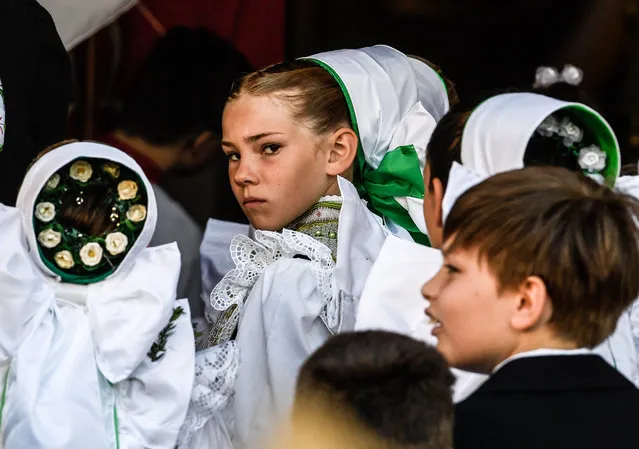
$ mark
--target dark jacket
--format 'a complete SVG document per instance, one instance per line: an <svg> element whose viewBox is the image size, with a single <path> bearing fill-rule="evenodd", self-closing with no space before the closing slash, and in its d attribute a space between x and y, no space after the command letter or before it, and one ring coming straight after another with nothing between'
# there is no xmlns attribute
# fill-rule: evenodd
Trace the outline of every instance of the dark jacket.
<svg viewBox="0 0 639 449"><path fill-rule="evenodd" d="M459 449L624 449L639 447L637 432L639 425L639 390L621 374L597 355L552 355L516 359L503 366L471 396L457 405L455 409L454 448Z"/></svg>

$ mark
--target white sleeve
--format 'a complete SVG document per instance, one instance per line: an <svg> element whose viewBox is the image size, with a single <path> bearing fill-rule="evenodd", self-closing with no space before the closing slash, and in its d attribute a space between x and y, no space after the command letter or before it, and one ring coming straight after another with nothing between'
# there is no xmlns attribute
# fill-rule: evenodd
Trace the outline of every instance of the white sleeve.
<svg viewBox="0 0 639 449"><path fill-rule="evenodd" d="M235 268L235 264L232 258L230 248L232 239L238 235L248 235L249 231L248 225L211 219L208 222L200 247L200 257L202 281L202 299L205 305L205 311L209 319L213 316L217 315L211 306L209 297L213 289L224 277L228 272Z"/></svg>
<svg viewBox="0 0 639 449"><path fill-rule="evenodd" d="M325 342L331 335L322 317L322 310L327 304L319 289L316 272L312 262L301 259L281 259L268 267L253 289L246 303L240 323L236 341L239 348L241 361L239 367L234 399L235 439L236 447L252 447L253 443L263 441L289 413L293 401L296 381L299 369L309 355ZM344 299L340 304L338 312L341 316L343 310L353 304L341 304L350 300Z"/></svg>
<svg viewBox="0 0 639 449"><path fill-rule="evenodd" d="M232 414L231 405L239 361L239 353L234 340L219 345L211 347L197 353L195 359L195 380L191 396L191 400L185 420L178 437L178 449L232 449Z"/></svg>
<svg viewBox="0 0 639 449"><path fill-rule="evenodd" d="M194 337L190 317L188 301L184 299L175 302L174 310L181 306L183 313L174 322L175 326L167 337L164 355L154 362L148 355L128 379L117 384L116 393L116 404L118 413L120 449L146 448L151 449L173 449L177 443L178 433L186 415L193 385L194 365Z"/></svg>
<svg viewBox="0 0 639 449"><path fill-rule="evenodd" d="M0 236L1 240L0 263L0 366L7 363L8 359L14 354L23 338L33 326L38 325L31 319L41 313L53 304L54 298L53 291L47 288L41 276L38 272L27 249L22 227L22 214L19 210L0 204Z"/></svg>

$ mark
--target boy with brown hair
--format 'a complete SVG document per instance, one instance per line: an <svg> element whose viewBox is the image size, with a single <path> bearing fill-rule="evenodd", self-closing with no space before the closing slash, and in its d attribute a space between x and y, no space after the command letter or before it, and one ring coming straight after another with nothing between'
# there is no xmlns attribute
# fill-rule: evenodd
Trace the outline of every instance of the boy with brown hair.
<svg viewBox="0 0 639 449"><path fill-rule="evenodd" d="M332 338L312 355L303 366L299 374L292 421L295 447L335 448L398 449L450 449L452 444L452 419L453 409L451 389L454 379L443 357L432 347L409 337L384 331L367 331L340 334Z"/></svg>
<svg viewBox="0 0 639 449"><path fill-rule="evenodd" d="M589 350L613 332L620 316L639 294L639 231L635 223L639 218L639 203L634 198L616 193L590 179L562 168L536 167L498 174L473 187L458 199L445 223L443 253L445 259L443 269L423 287L423 295L431 303L426 313L437 324L432 333L438 337L438 348L452 366L491 375L488 381L455 409L454 447L458 449L477 448L581 448L628 448L635 444L636 413L639 408L639 391L610 365Z"/></svg>

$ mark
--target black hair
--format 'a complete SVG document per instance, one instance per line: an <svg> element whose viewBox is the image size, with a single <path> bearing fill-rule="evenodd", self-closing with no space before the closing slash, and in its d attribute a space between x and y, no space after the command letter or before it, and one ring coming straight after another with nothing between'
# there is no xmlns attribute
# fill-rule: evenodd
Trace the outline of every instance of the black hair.
<svg viewBox="0 0 639 449"><path fill-rule="evenodd" d="M194 139L203 131L221 132L221 119L224 106L234 80L241 74L253 70L244 55L234 48L231 44L205 28L189 28L181 26L170 29L155 45L133 83L128 97L124 102L119 128L130 135L138 136L153 144L160 145L173 144L185 139Z"/></svg>
<svg viewBox="0 0 639 449"><path fill-rule="evenodd" d="M382 331L368 331L340 334L330 339L306 361L299 374L297 389L296 406L301 402L327 402L330 409L351 411L359 422L380 440L388 442L394 447L445 449L452 447L451 430L453 408L451 388L455 379L442 356L432 347L406 336Z"/></svg>

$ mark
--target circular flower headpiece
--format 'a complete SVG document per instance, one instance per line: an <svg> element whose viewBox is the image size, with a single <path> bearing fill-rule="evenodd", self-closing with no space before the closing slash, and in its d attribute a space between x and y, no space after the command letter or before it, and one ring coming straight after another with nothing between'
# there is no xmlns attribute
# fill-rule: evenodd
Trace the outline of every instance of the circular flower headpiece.
<svg viewBox="0 0 639 449"><path fill-rule="evenodd" d="M602 183L604 182L603 172L606 168L607 164L607 154L597 145L593 143L593 139L588 137L584 130L578 126L568 117L564 117L560 120L554 115L550 115L537 128L536 133L547 138L555 139L565 154L570 155L576 159L577 165L584 174Z"/></svg>
<svg viewBox="0 0 639 449"><path fill-rule="evenodd" d="M51 176L37 197L33 212L33 221L41 257L45 264L66 282L84 284L99 281L112 274L134 244L143 229L147 214L148 197L145 186L139 175L127 167L105 159L81 158L68 163ZM108 224L105 231L92 235L72 224L74 220L68 217L75 214L87 214L85 221L100 221ZM89 191L101 193L95 208L84 205Z"/></svg>

